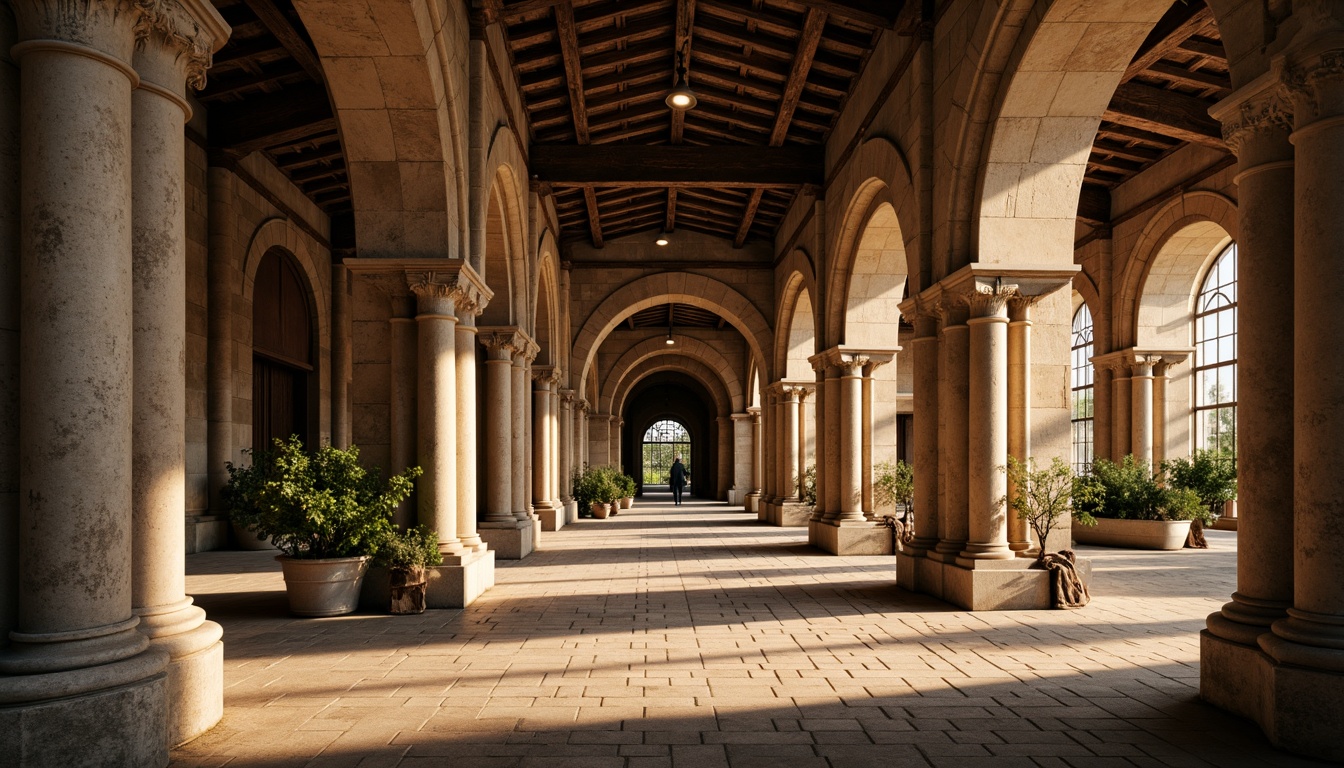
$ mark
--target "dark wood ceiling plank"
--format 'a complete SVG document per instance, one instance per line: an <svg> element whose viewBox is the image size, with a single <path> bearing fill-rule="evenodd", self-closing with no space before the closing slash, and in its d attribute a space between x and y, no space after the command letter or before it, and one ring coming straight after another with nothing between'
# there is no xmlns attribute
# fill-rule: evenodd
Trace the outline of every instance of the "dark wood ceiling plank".
<svg viewBox="0 0 1344 768"><path fill-rule="evenodd" d="M249 9L253 11L261 22L267 29L316 83L325 83L325 75L316 54L282 11L269 0L244 0Z"/></svg>
<svg viewBox="0 0 1344 768"><path fill-rule="evenodd" d="M1104 115L1104 119L1177 139L1220 149L1227 149L1221 135L1221 125L1207 114L1211 103L1200 99L1134 82L1122 84L1117 90Z"/></svg>
<svg viewBox="0 0 1344 768"><path fill-rule="evenodd" d="M584 191L591 242L595 248L603 248L603 235L597 201L593 188L587 187Z"/></svg>
<svg viewBox="0 0 1344 768"><path fill-rule="evenodd" d="M574 131L579 144L589 143L588 119L583 82L582 67L573 15L572 2L564 2L553 7L566 77L566 81L574 125Z"/></svg>
<svg viewBox="0 0 1344 768"><path fill-rule="evenodd" d="M694 40L694 22L697 5L697 0L674 0L677 6L673 58L674 70L679 57L682 66L687 67L689 79L689 71ZM670 143L674 145L682 144L684 140L685 110L671 109Z"/></svg>
<svg viewBox="0 0 1344 768"><path fill-rule="evenodd" d="M678 189L674 188L668 188L666 192L666 209L664 230L668 232L674 231L676 222L676 213L678 198Z"/></svg>
<svg viewBox="0 0 1344 768"><path fill-rule="evenodd" d="M1122 83L1130 81L1159 61L1179 49L1184 42L1205 29L1213 20L1212 11L1203 3L1196 0L1188 3L1175 3L1165 16L1156 25L1122 76Z"/></svg>
<svg viewBox="0 0 1344 768"><path fill-rule="evenodd" d="M734 238L734 248L741 248L745 242L750 230L760 204L763 193L763 189L757 188L753 193L742 216L739 226Z"/></svg>

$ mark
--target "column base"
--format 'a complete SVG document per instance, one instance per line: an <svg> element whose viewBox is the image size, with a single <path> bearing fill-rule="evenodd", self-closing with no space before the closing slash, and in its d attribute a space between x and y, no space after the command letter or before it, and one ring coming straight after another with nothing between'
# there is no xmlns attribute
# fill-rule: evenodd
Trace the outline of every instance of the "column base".
<svg viewBox="0 0 1344 768"><path fill-rule="evenodd" d="M190 554L227 548L230 529L228 517L221 515L196 515L186 517L185 532L185 553Z"/></svg>
<svg viewBox="0 0 1344 768"><path fill-rule="evenodd" d="M1208 703L1256 722L1275 746L1305 756L1335 762L1344 761L1344 732L1337 726L1344 716L1344 674L1278 663L1261 649L1224 639L1204 630L1201 634L1200 675L1200 695Z"/></svg>
<svg viewBox="0 0 1344 768"><path fill-rule="evenodd" d="M567 515L563 507L554 502L548 502L540 505L534 505L532 510L533 514L540 522L540 530L547 531L557 531L565 526L567 519Z"/></svg>
<svg viewBox="0 0 1344 768"><path fill-rule="evenodd" d="M534 551L534 523L530 518L524 522L514 519L510 522L482 522L478 524L478 532L483 540L499 560L522 560Z"/></svg>
<svg viewBox="0 0 1344 768"><path fill-rule="evenodd" d="M564 502L565 518L566 524L574 524L578 522L579 518L578 502L571 499L571 500Z"/></svg>
<svg viewBox="0 0 1344 768"><path fill-rule="evenodd" d="M215 622L207 621L193 631L152 640L151 645L171 653L167 671L168 723L169 744L175 746L189 741L206 732L220 721L223 715L224 685L222 627Z"/></svg>
<svg viewBox="0 0 1344 768"><path fill-rule="evenodd" d="M889 555L893 553L891 531L886 527L867 520L851 521L822 520L811 522L810 532L814 538L814 545L826 552L842 556Z"/></svg>
<svg viewBox="0 0 1344 768"><path fill-rule="evenodd" d="M733 488L726 491L726 501L729 506L744 506L746 493L742 489Z"/></svg>
<svg viewBox="0 0 1344 768"><path fill-rule="evenodd" d="M759 513L760 505L760 494L748 493L744 499L744 506L747 512L752 513Z"/></svg>
<svg viewBox="0 0 1344 768"><path fill-rule="evenodd" d="M897 551L897 584L906 589L938 598L964 609L976 611L999 610L1042 610L1051 608L1051 588L1049 571L1031 568L1035 561L1026 557L1007 560L959 560L944 562L933 553L926 552L923 556ZM1090 584L1090 560L1080 557L1076 563L1077 570L1084 583Z"/></svg>
<svg viewBox="0 0 1344 768"><path fill-rule="evenodd" d="M454 557L444 556L445 564L428 569L429 575L426 603L428 608L439 609L464 608L495 584L495 552L487 550L482 552L472 552Z"/></svg>
<svg viewBox="0 0 1344 768"><path fill-rule="evenodd" d="M0 753L7 764L23 768L63 768L74 765L167 766L169 759L169 690L166 652L152 649L119 663L43 675L17 676L0 679ZM111 687L88 690L111 683Z"/></svg>
<svg viewBox="0 0 1344 768"><path fill-rule="evenodd" d="M795 501L786 501L769 507L769 516L766 521L772 525L780 527L806 527L812 514L812 508L808 505Z"/></svg>

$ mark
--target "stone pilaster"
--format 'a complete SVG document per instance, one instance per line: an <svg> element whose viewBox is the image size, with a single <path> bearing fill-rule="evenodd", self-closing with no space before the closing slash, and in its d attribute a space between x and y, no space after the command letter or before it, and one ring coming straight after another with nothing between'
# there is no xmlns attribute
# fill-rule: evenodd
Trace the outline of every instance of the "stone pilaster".
<svg viewBox="0 0 1344 768"><path fill-rule="evenodd" d="M1031 326L1030 311L1036 297L1010 297L1008 310L1007 360L1008 454L1023 462L1031 458ZM1033 545L1026 522L1010 510L1007 515L1009 548L1016 552L1028 551ZM1017 490L1010 481L1007 487L1008 498L1012 498Z"/></svg>
<svg viewBox="0 0 1344 768"><path fill-rule="evenodd" d="M533 466L528 434L528 406L530 399L529 375L528 369L537 352L536 345L530 342L519 347L514 347L511 368L510 429L511 455L515 470L511 475L511 512L520 523L533 520L528 491L528 482Z"/></svg>
<svg viewBox="0 0 1344 768"><path fill-rule="evenodd" d="M815 464L816 502L809 524L809 541L815 540L815 532L813 524L825 518L827 511L828 483L832 482L828 470L828 457L834 447L828 444L827 435L826 365L822 356L814 355L808 359L815 373L814 407L815 435Z"/></svg>
<svg viewBox="0 0 1344 768"><path fill-rule="evenodd" d="M823 358L822 364L824 383L823 403L826 410L824 440L827 445L825 474L826 474L824 509L817 521L838 519L840 512L840 452L841 430L841 393L840 370L829 358Z"/></svg>
<svg viewBox="0 0 1344 768"><path fill-rule="evenodd" d="M940 428L939 440L941 476L939 485L942 502L939 521L940 542L934 550L945 562L953 559L963 550L968 536L968 512L969 390L969 328L966 323L969 315L969 306L955 297L946 297L940 306L943 313L940 346L944 358L940 361L941 387L939 394Z"/></svg>
<svg viewBox="0 0 1344 768"><path fill-rule="evenodd" d="M757 405L747 409L750 419L751 438L750 457L750 484L746 502L748 511L759 511L762 495L763 470L762 451L762 423L760 409Z"/></svg>
<svg viewBox="0 0 1344 768"><path fill-rule="evenodd" d="M223 714L223 630L185 595L186 369L186 230L184 125L192 112L185 98L188 80L201 85L211 52L222 46L230 31L216 10L206 2L188 6L165 2L148 7L133 62L141 80L132 97L133 367L132 498L132 596L134 611L152 646L168 653L168 739L172 745L191 739L213 726Z"/></svg>
<svg viewBox="0 0 1344 768"><path fill-rule="evenodd" d="M754 415L748 412L731 414L731 453L730 460L732 475L732 482L728 500L729 504L735 506L740 505L746 507L747 497L752 487L753 455L755 448L753 438Z"/></svg>
<svg viewBox="0 0 1344 768"><path fill-rule="evenodd" d="M532 504L532 510L541 520L543 530L557 530L557 508L553 496L555 465L551 454L553 445L552 434L555 422L551 412L553 396L560 379L559 373L553 366L534 366L532 370L533 389Z"/></svg>
<svg viewBox="0 0 1344 768"><path fill-rule="evenodd" d="M1002 469L1009 454L1008 327L1007 302L1017 291L1016 285L1002 285L997 287L979 286L969 295L970 317L967 322L970 331L969 386L969 424L972 433L968 446L968 541L960 557L969 560L988 560L1009 559L1015 556L1008 543L1008 507L1002 501L1007 495L1007 478Z"/></svg>
<svg viewBox="0 0 1344 768"><path fill-rule="evenodd" d="M912 352L915 381L913 385L914 407L914 441L913 470L915 477L913 518L916 536L910 548L921 553L936 547L939 538L938 501L939 418L938 409L939 350L938 319L930 307L915 305L916 312L912 318L915 329Z"/></svg>

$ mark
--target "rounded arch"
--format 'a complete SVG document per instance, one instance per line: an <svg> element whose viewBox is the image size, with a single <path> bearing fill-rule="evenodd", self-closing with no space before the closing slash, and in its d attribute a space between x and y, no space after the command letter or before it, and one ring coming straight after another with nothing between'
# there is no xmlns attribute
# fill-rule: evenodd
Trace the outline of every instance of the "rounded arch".
<svg viewBox="0 0 1344 768"><path fill-rule="evenodd" d="M509 234L515 254L525 254L526 219L522 212L527 210L528 185L518 181L526 175L518 170L527 168L524 153L519 146L513 132L503 125L499 125L489 140L489 147L484 165L480 172L482 180L490 185L492 198L479 197L479 205L473 199L472 221L472 228L479 232L489 213L487 207L495 194L500 195L500 202L508 214L510 223ZM470 261L475 269L481 269L485 254L475 244L479 238L473 238L473 250Z"/></svg>
<svg viewBox="0 0 1344 768"><path fill-rule="evenodd" d="M1164 205L1148 222L1131 252L1132 256L1122 277L1120 294L1122 314L1120 348L1138 345L1148 347L1184 347L1190 344L1188 325L1194 297L1201 277L1226 242L1237 238L1237 214L1235 202L1223 195L1208 191L1186 192Z"/></svg>
<svg viewBox="0 0 1344 768"><path fill-rule="evenodd" d="M467 26L465 7L417 0L369 0L357 4L338 0L295 0L294 5L322 62L329 94L341 133L350 182L357 243L361 256L439 257L469 253L468 164L463 140L467 133L459 115L465 115L465 71L460 62Z"/></svg>
<svg viewBox="0 0 1344 768"><path fill-rule="evenodd" d="M834 297L828 316L828 330L837 343L875 348L890 344L891 329L900 316L899 304L905 297L909 272L904 236L899 219L888 195L880 194L871 202L858 234L857 241L848 252L843 277L838 271L834 279L844 279L830 295Z"/></svg>
<svg viewBox="0 0 1344 768"><path fill-rule="evenodd" d="M1101 308L1101 301L1100 294L1095 284L1085 271L1081 271L1074 276L1073 283L1073 291L1071 309L1071 318L1081 305L1086 304L1094 319L1098 314Z"/></svg>
<svg viewBox="0 0 1344 768"><path fill-rule="evenodd" d="M314 314L315 323L314 330L319 348L325 350L329 343L329 306L327 302L330 287L323 271L318 269L317 262L308 246L307 238L285 217L272 217L262 222L254 231L249 241L243 264L243 277L242 294L245 301L252 302L255 288L255 278L262 259L271 249L279 249L291 255L304 274L308 300Z"/></svg>
<svg viewBox="0 0 1344 768"><path fill-rule="evenodd" d="M679 357L704 363L723 385L728 395L731 412L742 411L744 399L742 383L732 365L714 346L696 338L682 337L675 346L666 345L664 337L658 336L644 340L627 350L612 366L598 400L599 408L608 407L612 404L615 393L620 390L624 378L637 366L647 360L660 357Z"/></svg>
<svg viewBox="0 0 1344 768"><path fill-rule="evenodd" d="M765 351L772 349L770 327L758 309L744 296L726 283L701 275L681 271L651 275L633 280L599 300L576 336L572 356L572 370L579 372L580 381L586 382L599 345L622 320L643 309L667 303L683 303L716 312L735 327L745 338L753 355L763 360Z"/></svg>
<svg viewBox="0 0 1344 768"><path fill-rule="evenodd" d="M803 265L795 265L794 271L786 278L779 303L775 327L781 332L776 333L773 366L783 377L792 379L809 378L811 369L806 359L822 349L817 332L819 326L817 306L813 299L816 295L816 283L809 271L803 271ZM806 371L799 370L800 366L808 366Z"/></svg>
<svg viewBox="0 0 1344 768"><path fill-rule="evenodd" d="M710 395L717 415L725 415L731 412L729 408L731 400L724 383L713 369L701 361L686 357L679 359L654 357L647 359L633 367L626 375L627 383L616 392L610 402L614 407L611 413L623 418L629 396L636 389L640 382L657 373L665 371L673 371L684 374L701 384Z"/></svg>
<svg viewBox="0 0 1344 768"><path fill-rule="evenodd" d="M560 307L556 269L556 263L553 255L547 252L539 262L536 301L533 311L534 323L533 337L540 348L537 359L538 365L560 365L561 358L560 335Z"/></svg>
<svg viewBox="0 0 1344 768"><path fill-rule="evenodd" d="M835 263L826 285L824 343L828 346L843 343L856 343L845 338L846 309L854 275L875 267L873 257L881 253L897 264L891 270L900 276L903 290L905 280L913 280L916 287L926 284L924 263L928 260L928 254L922 253L918 241L920 214L906 159L895 144L882 137L864 141L850 165L864 173L845 185L836 198L845 202L832 252L835 256ZM893 242L866 240L868 230L879 211L883 211L881 225L895 230Z"/></svg>
<svg viewBox="0 0 1344 768"><path fill-rule="evenodd" d="M504 165L497 169L487 199L482 237L475 238L482 246L475 267L494 295L478 322L483 325L520 325L528 285L521 212L516 195L516 182L511 167Z"/></svg>

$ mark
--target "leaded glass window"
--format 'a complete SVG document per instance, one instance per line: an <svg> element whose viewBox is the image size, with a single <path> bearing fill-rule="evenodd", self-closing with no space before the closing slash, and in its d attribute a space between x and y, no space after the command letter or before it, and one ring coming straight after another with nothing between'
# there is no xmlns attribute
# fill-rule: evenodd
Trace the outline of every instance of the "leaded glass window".
<svg viewBox="0 0 1344 768"><path fill-rule="evenodd" d="M1076 474L1085 472L1092 463L1094 451L1094 371L1091 359L1093 355L1093 320L1089 309L1084 303L1075 314L1072 326L1071 365L1071 401L1072 467Z"/></svg>
<svg viewBox="0 0 1344 768"><path fill-rule="evenodd" d="M669 485L669 473L675 457L680 456L684 465L689 468L691 459L690 451L691 447L689 433L685 426L673 420L661 420L649 427L643 438L642 451L643 465L642 469L644 485Z"/></svg>
<svg viewBox="0 0 1344 768"><path fill-rule="evenodd" d="M1237 250L1234 242L1220 253L1202 284L1197 298L1194 319L1196 352L1193 370L1197 448L1214 450L1234 458L1236 450L1237 358Z"/></svg>

